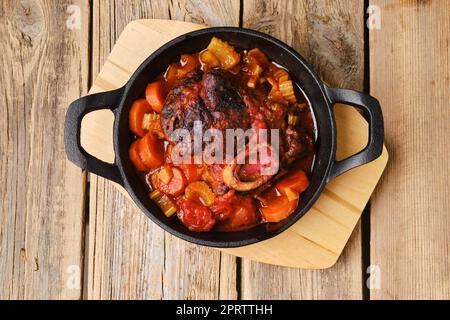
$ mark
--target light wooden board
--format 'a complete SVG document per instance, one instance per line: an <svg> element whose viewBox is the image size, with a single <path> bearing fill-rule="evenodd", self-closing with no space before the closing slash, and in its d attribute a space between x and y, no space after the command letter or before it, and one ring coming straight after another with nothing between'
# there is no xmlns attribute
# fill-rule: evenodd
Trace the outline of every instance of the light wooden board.
<svg viewBox="0 0 450 320"><path fill-rule="evenodd" d="M291 45L311 63L323 79L333 86L362 90L364 73L363 16L363 2L357 1L350 2L346 1L313 1L307 2L278 0L264 1L244 1L243 26L271 34ZM270 265L246 259L242 261L241 297L245 299L270 299L274 297L281 299L363 299L363 293L361 227L358 223L337 264L327 270L303 270ZM342 120L337 124L345 126L346 121ZM338 135L342 129L338 126ZM341 150L342 144L337 147Z"/></svg>
<svg viewBox="0 0 450 320"><path fill-rule="evenodd" d="M202 248L182 241L164 232L146 217L120 192L110 182L91 174L90 189L89 254L88 282L86 298L93 299L107 299L111 298L136 299L233 299L237 298L236 281L236 257L208 248ZM211 1L199 3L195 1L119 1L93 1L93 67L92 74L96 77L117 38L128 23L132 20L143 18L177 19L219 25L237 25L239 18L239 1ZM161 31L169 33L172 25L161 25ZM105 145L110 148L110 136L106 136ZM111 114L103 111L103 115L112 121ZM171 33L173 38L178 33Z"/></svg>
<svg viewBox="0 0 450 320"><path fill-rule="evenodd" d="M272 239L245 247L222 250L242 257L267 263L295 267L317 269L328 268L335 264L358 221L361 213L387 162L387 152L374 162L353 170L337 178L328 185L314 207L297 223L282 234ZM131 74L148 55L177 34L180 34L203 27L195 24L162 20L139 20L130 23L124 30L95 81L92 91L98 92L119 87L127 81ZM336 121L342 124L338 139L340 157L355 153L363 148L367 141L367 124L356 110L350 107L336 106ZM112 116L108 127L108 120L104 113L96 112L85 118L82 127L82 143L86 150L99 158L111 161L115 157L111 146L112 137L111 132Z"/></svg>
<svg viewBox="0 0 450 320"><path fill-rule="evenodd" d="M63 129L66 109L69 103L81 95L87 93L88 83L88 23L80 23L80 28L68 28L76 25L76 20L71 20L66 24L72 13L83 22L89 21L89 8L84 1L1 1L0 6L0 172L0 299L77 299L81 297L83 265L84 223L83 209L84 205L84 173L66 159L63 138Z"/></svg>
<svg viewBox="0 0 450 320"><path fill-rule="evenodd" d="M381 285L371 290L371 299L450 299L450 190L449 186L450 168L450 149L448 143L450 135L450 91L450 1L393 1L371 0L370 4L379 6L381 15L381 30L370 30L370 52L371 92L381 100L385 116L386 139L392 158L372 202L371 241L371 264L375 266L373 277Z"/></svg>

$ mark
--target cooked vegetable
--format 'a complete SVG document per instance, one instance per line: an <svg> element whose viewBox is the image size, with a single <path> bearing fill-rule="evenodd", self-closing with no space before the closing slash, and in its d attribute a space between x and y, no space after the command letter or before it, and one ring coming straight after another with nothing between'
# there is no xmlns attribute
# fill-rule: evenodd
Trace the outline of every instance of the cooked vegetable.
<svg viewBox="0 0 450 320"><path fill-rule="evenodd" d="M137 146L139 156L145 166L149 169L154 169L159 167L164 164L164 146L162 141L153 136L154 135L150 132L139 140L138 148Z"/></svg>
<svg viewBox="0 0 450 320"><path fill-rule="evenodd" d="M284 69L279 68L274 74L274 78L280 83L284 81L289 80L289 73Z"/></svg>
<svg viewBox="0 0 450 320"><path fill-rule="evenodd" d="M164 78L169 87L171 87L175 86L178 82L177 74L178 72L178 66L177 68L176 64L171 64L166 71L165 75L164 73Z"/></svg>
<svg viewBox="0 0 450 320"><path fill-rule="evenodd" d="M167 217L171 217L173 214L177 212L177 208L174 202L166 195L161 192L157 189L153 190L149 195L152 200L156 202L163 212Z"/></svg>
<svg viewBox="0 0 450 320"><path fill-rule="evenodd" d="M215 37L213 37L208 47L208 51L210 51L219 61L222 67L227 70L232 68L238 64L240 60L240 55L235 51L233 47L226 42L219 39Z"/></svg>
<svg viewBox="0 0 450 320"><path fill-rule="evenodd" d="M280 103L280 104L284 105L288 105L288 102L283 95L282 92L274 87L271 90L268 95L268 99L274 102Z"/></svg>
<svg viewBox="0 0 450 320"><path fill-rule="evenodd" d="M194 56L190 55L181 55L180 62L181 66L182 67L177 69L177 78L180 79L184 77L189 73L196 69L197 64L197 60Z"/></svg>
<svg viewBox="0 0 450 320"><path fill-rule="evenodd" d="M162 130L161 123L159 117L159 114L156 114L158 117L154 117L155 113L150 113L152 114L146 114L144 117L142 127L146 130L150 132L157 137L161 139L164 138L164 134Z"/></svg>
<svg viewBox="0 0 450 320"><path fill-rule="evenodd" d="M129 126L131 131L136 135L140 137L144 136L147 131L143 127L143 123L145 115L152 112L152 109L148 102L144 99L135 100L130 109L129 116Z"/></svg>
<svg viewBox="0 0 450 320"><path fill-rule="evenodd" d="M299 192L296 191L288 187L284 189L286 195L289 201L291 201L295 200L299 198Z"/></svg>
<svg viewBox="0 0 450 320"><path fill-rule="evenodd" d="M129 149L129 155L130 159L137 170L142 171L147 171L148 169L144 163L142 161L138 153L138 146L139 140L135 140L131 145Z"/></svg>
<svg viewBox="0 0 450 320"><path fill-rule="evenodd" d="M289 75L284 75L280 77L278 81L280 82L278 83L281 83L285 82L289 80Z"/></svg>
<svg viewBox="0 0 450 320"><path fill-rule="evenodd" d="M299 117L295 115L289 114L288 115L288 124L291 125L296 125L298 123L299 119Z"/></svg>
<svg viewBox="0 0 450 320"><path fill-rule="evenodd" d="M255 88L257 82L259 78L259 77L263 71L263 68L256 64L255 64L251 66L250 70L251 76L247 84L248 87Z"/></svg>
<svg viewBox="0 0 450 320"><path fill-rule="evenodd" d="M180 169L172 166L171 170L173 175L169 182L170 183L165 183L160 176L161 170L164 170L164 168L159 171L151 176L151 180L154 188L159 190L166 194L173 196L178 196L182 195L185 189L187 183L186 179L184 175Z"/></svg>
<svg viewBox="0 0 450 320"><path fill-rule="evenodd" d="M304 171L303 170L299 170L289 174L275 185L278 191L282 194L287 194L286 189L289 188L293 191L295 191L299 193L301 193L307 189L309 185L309 180Z"/></svg>
<svg viewBox="0 0 450 320"><path fill-rule="evenodd" d="M271 199L270 203L266 206L260 208L260 211L265 221L270 222L278 222L288 217L296 208L298 204L298 199L293 199L295 200L290 201L287 196L283 195Z"/></svg>
<svg viewBox="0 0 450 320"><path fill-rule="evenodd" d="M142 128L146 129L144 130L149 130L150 125L151 127L151 122L156 121L160 119L160 115L156 113L146 113L143 118L142 124Z"/></svg>
<svg viewBox="0 0 450 320"><path fill-rule="evenodd" d="M292 82L291 80L287 80L279 83L279 88L284 98L291 103L296 103L296 99Z"/></svg>
<svg viewBox="0 0 450 320"><path fill-rule="evenodd" d="M247 54L247 57L253 60L254 60L254 62L264 67L268 65L270 63L265 54L258 48L253 48L255 49L251 49Z"/></svg>
<svg viewBox="0 0 450 320"><path fill-rule="evenodd" d="M173 177L173 173L172 168L170 165L164 165L164 166L158 173L158 178L164 183L168 185Z"/></svg>
<svg viewBox="0 0 450 320"><path fill-rule="evenodd" d="M193 163L185 163L180 166L188 182L188 183L192 183L201 179L202 175L202 168L197 165Z"/></svg>
<svg viewBox="0 0 450 320"><path fill-rule="evenodd" d="M163 195L157 202L158 206L162 209L163 213L168 217L170 217L177 212L177 209L174 203L167 195Z"/></svg>
<svg viewBox="0 0 450 320"><path fill-rule="evenodd" d="M200 202L186 199L187 198L183 197L179 200L181 210L177 214L179 220L189 229L193 231L202 232L206 232L211 230L214 226L216 222L215 216L211 210Z"/></svg>
<svg viewBox="0 0 450 320"><path fill-rule="evenodd" d="M190 200L196 200L200 199L203 204L207 206L210 206L214 203L215 199L215 195L211 189L208 185L208 184L202 181L198 181L190 184L186 187L185 193L185 197Z"/></svg>
<svg viewBox="0 0 450 320"><path fill-rule="evenodd" d="M274 78L270 76L266 78L268 79L267 80L272 87L272 89L278 90L279 86L278 81Z"/></svg>
<svg viewBox="0 0 450 320"><path fill-rule="evenodd" d="M151 199L156 201L160 199L163 195L163 194L160 190L156 189L150 193L150 197Z"/></svg>
<svg viewBox="0 0 450 320"><path fill-rule="evenodd" d="M220 65L220 62L214 54L208 50L204 50L200 55L200 59L203 63L212 68L212 67L216 67Z"/></svg>
<svg viewBox="0 0 450 320"><path fill-rule="evenodd" d="M146 89L146 98L148 102L151 107L155 112L160 113L164 105L165 95L164 89L163 85L161 81L156 81L149 84Z"/></svg>

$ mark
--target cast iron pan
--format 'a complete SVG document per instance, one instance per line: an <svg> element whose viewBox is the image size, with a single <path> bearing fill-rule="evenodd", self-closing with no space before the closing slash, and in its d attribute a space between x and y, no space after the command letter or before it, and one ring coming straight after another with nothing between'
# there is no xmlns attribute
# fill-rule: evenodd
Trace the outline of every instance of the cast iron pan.
<svg viewBox="0 0 450 320"><path fill-rule="evenodd" d="M236 247L252 244L272 237L285 230L301 218L311 207L319 196L327 182L339 175L355 167L368 163L379 157L382 152L384 134L382 112L378 101L369 95L351 90L331 88L325 85L301 56L293 49L277 39L262 33L246 29L229 27L218 27L191 32L174 39L159 49L144 61L124 87L116 90L83 97L73 102L67 112L65 126L65 144L68 159L81 168L118 183L126 189L134 201L148 217L165 230L183 239L197 244L216 247ZM207 47L213 35L220 38L239 48L248 49L257 47L263 50L269 58L287 68L294 79L301 86L311 103L317 124L318 138L316 143L317 151L310 187L302 194L297 210L286 219L277 223L266 223L244 231L225 233L218 232L200 233L190 231L175 218L167 218L159 208L151 201L128 156L128 149L133 139L128 126L129 108L134 100L143 96L146 85L166 68L171 62L178 61L180 54L197 52ZM336 140L336 128L332 108L335 103L343 103L360 108L369 124L369 140L367 146L360 152L340 162L335 160ZM82 118L88 113L100 109L111 109L115 116L113 135L115 158L114 164L106 163L88 154L80 145L80 130Z"/></svg>

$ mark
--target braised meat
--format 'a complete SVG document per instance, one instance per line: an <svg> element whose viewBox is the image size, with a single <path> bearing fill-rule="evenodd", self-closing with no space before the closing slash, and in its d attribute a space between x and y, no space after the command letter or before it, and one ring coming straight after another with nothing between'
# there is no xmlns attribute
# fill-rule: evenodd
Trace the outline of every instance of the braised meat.
<svg viewBox="0 0 450 320"><path fill-rule="evenodd" d="M206 108L204 103L199 94L199 90L201 87L199 83L200 79L199 74L195 74L190 77L183 80L181 84L172 89L169 93L161 113L161 125L166 138L169 141L173 141L173 135L175 130L180 129L186 129L192 132L195 121L200 121L202 125L202 129L205 130L209 128L212 122L212 118L211 114Z"/></svg>
<svg viewBox="0 0 450 320"><path fill-rule="evenodd" d="M237 90L237 86L232 83L232 77L230 73L222 69L213 69L203 75L202 80L198 74L194 74L170 91L161 114L161 125L167 140L172 141L172 134L177 129L185 129L192 131L195 121L201 121L203 131L211 128L215 128L220 130L240 128L245 129L249 128L250 124L250 120L246 107Z"/></svg>

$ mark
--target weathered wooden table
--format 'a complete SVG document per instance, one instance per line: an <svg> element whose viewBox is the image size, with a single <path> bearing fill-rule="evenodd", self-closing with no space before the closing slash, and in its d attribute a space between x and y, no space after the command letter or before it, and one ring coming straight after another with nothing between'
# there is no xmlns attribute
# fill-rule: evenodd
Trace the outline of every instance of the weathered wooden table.
<svg viewBox="0 0 450 320"><path fill-rule="evenodd" d="M89 299L131 298L148 299L206 298L211 299L326 299L450 298L450 205L449 201L450 151L447 140L450 135L449 81L450 65L450 2L445 0L423 1L384 0L354 1L235 0L219 1L155 0L149 1L7 0L0 3L0 172L1 176L0 229L0 299L40 298ZM385 116L386 144L390 154L390 162L369 205L338 263L330 269L315 271L275 267L233 257L209 248L192 245L163 232L146 218L107 181L80 171L66 160L63 143L63 123L68 103L85 94L118 36L128 22L140 18L178 19L211 25L239 25L272 34L295 47L317 70L325 81L334 86L366 90L380 100ZM369 4L369 30L366 26L366 9Z"/></svg>

